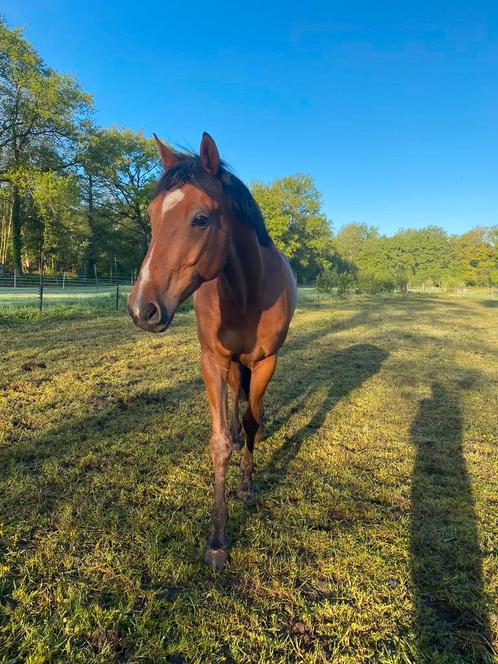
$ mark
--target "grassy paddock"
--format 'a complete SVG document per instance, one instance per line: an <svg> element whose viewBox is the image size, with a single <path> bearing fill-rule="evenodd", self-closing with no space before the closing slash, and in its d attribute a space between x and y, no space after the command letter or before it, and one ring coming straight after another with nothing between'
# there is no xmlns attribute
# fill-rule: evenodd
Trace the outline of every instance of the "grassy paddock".
<svg viewBox="0 0 498 664"><path fill-rule="evenodd" d="M257 496L248 506L236 501L237 459L235 454L229 473L229 532L233 543L230 564L222 574L204 567L201 557L209 522L212 476L208 451L209 419L198 367L198 353L193 312L180 313L168 334L157 338L134 330L123 313L98 313L68 320L9 321L0 328L2 371L0 378L0 574L0 663L99 662L339 662L492 662L497 642L498 553L496 475L498 464L498 311L495 300L451 300L411 297L330 302L302 300L267 398L267 438L256 451Z"/></svg>
<svg viewBox="0 0 498 664"><path fill-rule="evenodd" d="M449 288L447 289L439 287L410 287L410 293L415 294L432 297L457 298L466 298L484 300L498 298L498 287L489 288L472 286L472 287Z"/></svg>
<svg viewBox="0 0 498 664"><path fill-rule="evenodd" d="M0 288L0 324L26 320L47 320L68 319L114 311L116 307L116 292L115 287L108 286L96 288L46 288L43 297L43 311L39 310L40 301L38 288ZM120 286L119 308L125 309L125 301L131 287L126 285Z"/></svg>

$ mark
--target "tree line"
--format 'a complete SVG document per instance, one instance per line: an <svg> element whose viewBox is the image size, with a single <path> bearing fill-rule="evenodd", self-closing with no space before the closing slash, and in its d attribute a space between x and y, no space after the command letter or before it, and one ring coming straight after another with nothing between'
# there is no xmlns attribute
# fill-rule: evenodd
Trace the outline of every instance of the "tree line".
<svg viewBox="0 0 498 664"><path fill-rule="evenodd" d="M73 77L56 72L47 65L18 28L10 29L0 16L0 268L22 272L38 271L43 260L46 271L88 274L110 272L115 264L123 275L139 268L149 242L150 228L147 207L160 171L154 141L128 129L98 127L93 120L94 102ZM270 233L275 242L288 256L299 281L343 289L364 285L371 289L406 288L407 284L468 285L498 285L498 226L477 227L465 234L451 235L438 226L402 230L390 237L381 235L376 228L359 223L351 223L334 233L330 221L323 212L321 196L309 175L298 174L277 179L269 184L254 182L250 188L262 210Z"/></svg>
<svg viewBox="0 0 498 664"><path fill-rule="evenodd" d="M349 223L333 234L331 225L321 209L321 197L309 176L297 175L278 179L269 185L253 183L252 191L261 208L274 241L287 254L300 283L314 283L318 278L318 284L325 289L372 291L392 290L397 287L404 291L409 286L432 285L450 288L465 286L498 286L498 225L488 227L478 226L463 234L449 234L442 228L433 224L421 229L402 229L392 236L381 235L377 228L361 223Z"/></svg>

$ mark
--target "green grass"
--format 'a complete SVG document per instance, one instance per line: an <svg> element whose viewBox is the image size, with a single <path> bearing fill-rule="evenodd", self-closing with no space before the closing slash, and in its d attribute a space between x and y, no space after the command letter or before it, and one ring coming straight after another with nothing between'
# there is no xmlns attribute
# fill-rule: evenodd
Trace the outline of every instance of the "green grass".
<svg viewBox="0 0 498 664"><path fill-rule="evenodd" d="M235 499L238 455L234 455L228 478L231 560L223 574L205 567L201 560L208 524L213 481L208 451L209 418L198 366L198 352L193 311L181 312L166 335L157 338L135 330L122 312L88 315L70 320L5 321L0 328L0 478L0 663L108 662L340 662L492 662L497 643L498 524L498 385L497 302L417 297L327 302L304 297L301 302L267 397L267 438L256 450L257 497L246 506Z"/></svg>
<svg viewBox="0 0 498 664"><path fill-rule="evenodd" d="M40 311L39 290L31 288L0 288L0 325L25 320L63 320L106 313L116 310L116 292L112 287L93 289L88 287L81 289L47 288L44 292L42 311ZM125 302L131 287L125 285L120 287L120 294L119 301L121 309L126 310Z"/></svg>

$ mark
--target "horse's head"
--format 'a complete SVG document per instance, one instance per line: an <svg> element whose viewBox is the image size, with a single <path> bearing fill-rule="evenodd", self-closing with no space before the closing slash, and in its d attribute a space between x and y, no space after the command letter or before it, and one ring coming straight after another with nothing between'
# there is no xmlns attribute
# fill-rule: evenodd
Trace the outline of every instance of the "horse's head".
<svg viewBox="0 0 498 664"><path fill-rule="evenodd" d="M161 332L167 329L172 320L176 308L205 281L212 279L223 269L227 259L229 248L228 226L221 201L221 182L218 176L221 169L220 157L215 143L208 134L204 133L201 142L199 158L189 164L190 172L186 171L187 166L181 155L173 152L155 136L162 163L165 170L158 192L149 207L152 230L151 241L137 280L128 298L128 310L135 324L141 328L153 332ZM201 189L195 185L199 180L208 184Z"/></svg>

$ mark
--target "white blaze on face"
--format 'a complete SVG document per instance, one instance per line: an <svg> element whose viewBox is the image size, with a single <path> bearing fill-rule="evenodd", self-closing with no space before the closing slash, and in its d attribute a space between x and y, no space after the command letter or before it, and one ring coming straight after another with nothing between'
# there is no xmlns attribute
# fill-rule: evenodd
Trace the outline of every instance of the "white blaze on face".
<svg viewBox="0 0 498 664"><path fill-rule="evenodd" d="M148 255L141 268L140 275L139 275L141 283L149 281L150 275L150 263L152 258L153 252L153 248L148 252Z"/></svg>
<svg viewBox="0 0 498 664"><path fill-rule="evenodd" d="M185 195L179 188L173 191L166 194L163 200L162 207L162 212L163 214L175 207L178 203L182 201Z"/></svg>
<svg viewBox="0 0 498 664"><path fill-rule="evenodd" d="M137 299L140 299L142 288L148 281L150 277L150 266L154 250L155 248L151 247L145 260L142 265L139 276ZM163 201L161 210L163 215L168 211L172 209L184 199L185 195L179 188L166 194ZM136 313L138 316L138 309Z"/></svg>

